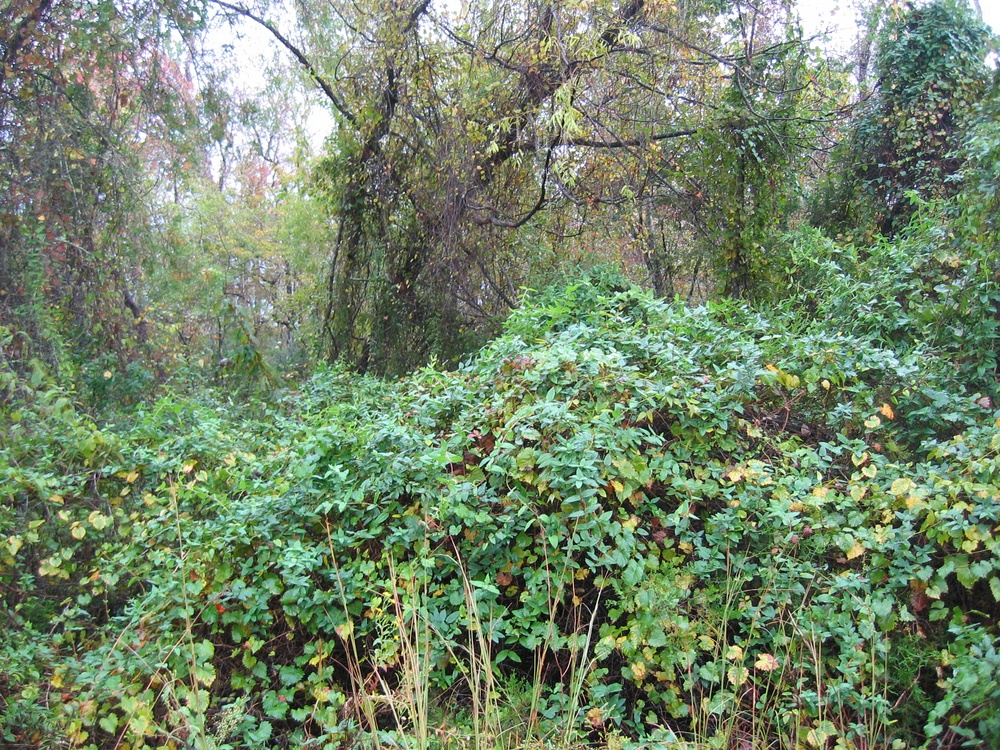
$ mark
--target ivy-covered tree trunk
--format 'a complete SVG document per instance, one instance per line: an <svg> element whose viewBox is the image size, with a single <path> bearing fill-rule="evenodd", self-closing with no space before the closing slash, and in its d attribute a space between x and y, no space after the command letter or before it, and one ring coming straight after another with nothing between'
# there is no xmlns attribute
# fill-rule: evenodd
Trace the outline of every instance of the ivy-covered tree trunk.
<svg viewBox="0 0 1000 750"><path fill-rule="evenodd" d="M746 227L747 220L753 221L753 217L748 215L748 211L752 211L752 207L747 205L746 166L744 159L738 159L732 167L734 190L722 247L722 261L725 267L723 295L733 299L742 299L750 295L752 289L751 268L751 256L754 250L751 236Z"/></svg>
<svg viewBox="0 0 1000 750"><path fill-rule="evenodd" d="M962 182L954 177L961 165L959 148L990 73L986 63L988 29L965 5L947 0L936 0L921 7L894 5L878 34L874 59L875 89L870 100L860 108L846 138L839 145L832 159L831 178L818 194L813 211L813 222L833 233L853 237L894 236L904 229L914 214L916 203L912 198L933 199L954 196Z"/></svg>

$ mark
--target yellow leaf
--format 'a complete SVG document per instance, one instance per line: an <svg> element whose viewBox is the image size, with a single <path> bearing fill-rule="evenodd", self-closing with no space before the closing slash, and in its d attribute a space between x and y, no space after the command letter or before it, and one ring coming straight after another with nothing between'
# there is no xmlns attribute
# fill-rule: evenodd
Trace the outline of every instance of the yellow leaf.
<svg viewBox="0 0 1000 750"><path fill-rule="evenodd" d="M965 537L970 540L983 541L987 540L991 538L990 532L985 532L978 526L969 526L965 528L964 533Z"/></svg>
<svg viewBox="0 0 1000 750"><path fill-rule="evenodd" d="M790 389L797 388L800 384L800 380L798 376L783 372L778 373L778 380L780 384Z"/></svg>
<svg viewBox="0 0 1000 750"><path fill-rule="evenodd" d="M64 499L61 495L53 494L48 499L49 501L58 505L64 505Z"/></svg>
<svg viewBox="0 0 1000 750"><path fill-rule="evenodd" d="M910 494L906 499L905 502L907 509L912 509L923 502L923 499L918 496Z"/></svg>
<svg viewBox="0 0 1000 750"><path fill-rule="evenodd" d="M910 492L917 485L910 479L905 477L894 480L889 490L890 494L899 497Z"/></svg>
<svg viewBox="0 0 1000 750"><path fill-rule="evenodd" d="M851 548L845 552L848 560L852 560L863 555L868 550L859 542L855 541Z"/></svg>
<svg viewBox="0 0 1000 750"><path fill-rule="evenodd" d="M594 707L587 711L585 715L590 726L596 729L603 725L605 720L602 709L598 707Z"/></svg>
<svg viewBox="0 0 1000 750"><path fill-rule="evenodd" d="M771 654L764 653L759 656L754 665L755 669L766 672L773 671L780 669L780 664L776 657Z"/></svg>
<svg viewBox="0 0 1000 750"><path fill-rule="evenodd" d="M646 675L646 667L645 662L639 661L631 665L631 670L636 681L642 681Z"/></svg>
<svg viewBox="0 0 1000 750"><path fill-rule="evenodd" d="M741 664L742 665L732 665L727 671L727 676L731 684L736 687L741 686L749 679L749 670Z"/></svg>
<svg viewBox="0 0 1000 750"><path fill-rule="evenodd" d="M208 662L201 664L194 665L194 675L198 682L208 687L212 685L216 678L216 671L212 662Z"/></svg>
<svg viewBox="0 0 1000 750"><path fill-rule="evenodd" d="M743 651L742 647L735 645L730 645L727 649L726 653L725 658L729 660L736 661L743 659Z"/></svg>
<svg viewBox="0 0 1000 750"><path fill-rule="evenodd" d="M893 421L894 417L894 412L892 408L888 403L884 403L880 408L880 413L888 419Z"/></svg>
<svg viewBox="0 0 1000 750"><path fill-rule="evenodd" d="M23 542L19 536L11 536L7 538L7 545L9 550L12 555L17 555L18 552L23 545Z"/></svg>
<svg viewBox="0 0 1000 750"><path fill-rule="evenodd" d="M113 373L111 371L107 370L103 372L103 377L106 379L110 379L113 377Z"/></svg>
<svg viewBox="0 0 1000 750"><path fill-rule="evenodd" d="M78 540L82 540L86 535L86 529L78 522L74 522L71 526L71 534L74 538Z"/></svg>
<svg viewBox="0 0 1000 750"><path fill-rule="evenodd" d="M877 415L873 415L864 421L864 425L868 430L873 430L880 426L881 422L880 418Z"/></svg>
<svg viewBox="0 0 1000 750"><path fill-rule="evenodd" d="M819 721L817 726L810 729L807 734L806 739L809 745L815 748L826 748L830 738L836 735L836 728L829 720Z"/></svg>

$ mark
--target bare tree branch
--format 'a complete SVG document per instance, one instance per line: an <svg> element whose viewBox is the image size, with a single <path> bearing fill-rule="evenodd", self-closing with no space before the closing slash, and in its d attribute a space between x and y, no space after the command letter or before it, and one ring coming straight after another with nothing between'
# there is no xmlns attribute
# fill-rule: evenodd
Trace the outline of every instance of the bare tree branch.
<svg viewBox="0 0 1000 750"><path fill-rule="evenodd" d="M349 122L356 127L358 126L357 118L333 89L329 82L323 77L303 52L290 41L270 22L246 8L228 3L223 0L209 0L214 4L231 12L255 22L266 30L294 56L307 73L319 87L338 112Z"/></svg>

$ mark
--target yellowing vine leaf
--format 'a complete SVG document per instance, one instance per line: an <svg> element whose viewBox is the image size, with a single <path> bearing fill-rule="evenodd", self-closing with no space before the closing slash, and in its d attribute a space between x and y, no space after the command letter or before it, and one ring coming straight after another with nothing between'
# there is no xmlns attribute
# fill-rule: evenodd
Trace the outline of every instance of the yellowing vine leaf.
<svg viewBox="0 0 1000 750"><path fill-rule="evenodd" d="M905 503L906 507L911 510L915 507L923 502L923 498L912 494L907 496Z"/></svg>
<svg viewBox="0 0 1000 750"><path fill-rule="evenodd" d="M7 540L7 546L10 551L11 555L16 555L23 545L22 539L18 536L10 536Z"/></svg>
<svg viewBox="0 0 1000 750"><path fill-rule="evenodd" d="M846 556L848 560L852 560L863 555L868 550L859 541L855 541L851 548L846 551Z"/></svg>
<svg viewBox="0 0 1000 750"><path fill-rule="evenodd" d="M759 671L769 672L778 670L781 666L777 658L773 654L764 653L759 656L755 662L754 667Z"/></svg>
<svg viewBox="0 0 1000 750"><path fill-rule="evenodd" d="M798 376L789 373L779 372L777 378L779 383L789 389L793 389L799 387L800 383L800 380Z"/></svg>
<svg viewBox="0 0 1000 750"><path fill-rule="evenodd" d="M904 477L894 480L889 490L890 494L900 497L911 492L916 486L912 480Z"/></svg>
<svg viewBox="0 0 1000 750"><path fill-rule="evenodd" d="M817 726L810 729L806 736L806 740L810 746L817 748L825 748L829 739L836 735L836 729L832 722L825 720L819 722Z"/></svg>
<svg viewBox="0 0 1000 750"><path fill-rule="evenodd" d="M731 666L727 671L727 677L730 683L734 686L741 686L746 683L749 677L749 671L744 665L740 664Z"/></svg>

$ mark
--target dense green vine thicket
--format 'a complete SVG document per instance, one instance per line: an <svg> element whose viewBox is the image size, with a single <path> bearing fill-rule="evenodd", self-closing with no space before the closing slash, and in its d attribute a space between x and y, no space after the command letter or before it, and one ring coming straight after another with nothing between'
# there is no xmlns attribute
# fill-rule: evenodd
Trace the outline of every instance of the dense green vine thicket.
<svg viewBox="0 0 1000 750"><path fill-rule="evenodd" d="M915 305L883 310L884 331L805 298L767 315L728 305L687 309L600 274L533 297L509 322L504 335L455 372L428 367L394 383L325 371L252 420L225 402L165 399L118 427L92 424L39 373L30 383L6 375L0 467L0 580L6 636L0 644L0 733L19 746L142 747L345 747L364 739L393 746L493 746L600 741L611 747L683 737L721 747L775 746L824 748L989 746L1000 740L998 524L1000 520L1000 434L985 371L970 381L965 359L939 339L899 338L897 331L937 325L911 315ZM832 247L821 262L860 297L878 298ZM972 274L982 319L993 319L991 277ZM804 301L820 322L799 324ZM977 345L989 349L993 329L983 329Z"/></svg>

